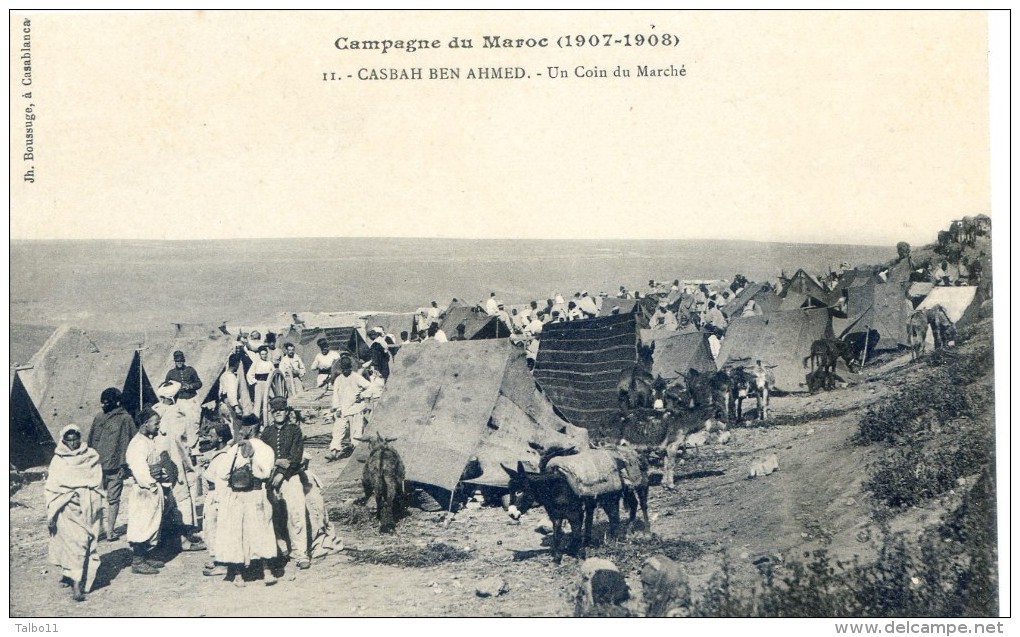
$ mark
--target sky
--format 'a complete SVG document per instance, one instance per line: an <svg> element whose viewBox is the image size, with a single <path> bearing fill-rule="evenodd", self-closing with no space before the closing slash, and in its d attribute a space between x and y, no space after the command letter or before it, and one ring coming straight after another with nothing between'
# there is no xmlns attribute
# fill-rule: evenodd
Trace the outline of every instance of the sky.
<svg viewBox="0 0 1020 637"><path fill-rule="evenodd" d="M963 215L990 214L987 18L983 12L424 12L29 14L31 85L11 89L11 239L210 239L335 236L572 239L725 239L890 245L902 239L920 245ZM335 40L439 39L441 48L414 51L339 50ZM359 73L414 69L459 68L459 80L358 80ZM24 79L24 20L11 19L12 81ZM481 48L483 36L550 38L548 47ZM610 46L559 47L559 35L614 33ZM617 45L618 37L669 33L680 41L674 47ZM469 68L521 68L526 79L468 80ZM685 69L684 77L636 77L640 67ZM449 49L452 37L472 38L473 49ZM577 68L606 70L607 77L574 77ZM33 127L32 160L24 160L27 123ZM550 66L567 71L568 78L550 78ZM629 79L612 76L616 67L631 71ZM336 73L341 81L323 81L323 73Z"/></svg>

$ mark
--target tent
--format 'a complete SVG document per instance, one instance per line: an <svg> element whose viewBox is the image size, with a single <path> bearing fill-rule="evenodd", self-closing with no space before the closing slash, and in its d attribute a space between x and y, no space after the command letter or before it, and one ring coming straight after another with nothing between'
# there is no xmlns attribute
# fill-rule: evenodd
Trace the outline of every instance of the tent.
<svg viewBox="0 0 1020 637"><path fill-rule="evenodd" d="M587 428L596 427L615 421L619 408L617 386L621 372L633 366L638 361L638 324L634 314L621 314L608 317L559 323L548 323L543 329L534 370L534 378L560 412L572 424Z"/></svg>
<svg viewBox="0 0 1020 637"><path fill-rule="evenodd" d="M796 291L790 291L786 296L779 299L778 310L781 311L827 307L825 302L814 296L810 296Z"/></svg>
<svg viewBox="0 0 1020 637"><path fill-rule="evenodd" d="M298 355L301 357L308 371L304 379L304 388L310 390L315 388L317 373L310 368L312 360L320 353L320 348L317 342L321 339L325 339L331 348L341 353L347 352L354 355L358 359L362 361L370 359L370 346L356 326L344 326L342 327L292 327L290 331L282 340L294 344Z"/></svg>
<svg viewBox="0 0 1020 637"><path fill-rule="evenodd" d="M398 313L381 312L362 316L365 329L376 326L382 327L385 333L393 335L399 344L402 332L408 332L409 337L413 335L415 313Z"/></svg>
<svg viewBox="0 0 1020 637"><path fill-rule="evenodd" d="M794 275L784 282L783 288L779 296L784 299L794 293L806 296L813 300L814 304L821 306L827 305L830 294L817 280L802 269L799 269Z"/></svg>
<svg viewBox="0 0 1020 637"><path fill-rule="evenodd" d="M768 283L749 283L738 295L719 308L728 320L735 316L738 317L749 301L754 301L763 314L768 315L777 310L782 301Z"/></svg>
<svg viewBox="0 0 1020 637"><path fill-rule="evenodd" d="M814 340L833 337L831 320L827 309L778 311L769 316L738 318L730 322L717 359L720 369L740 361L753 362L760 359L764 365L772 368L776 378L776 388L785 391L800 391L805 383L806 371L803 366L804 359L809 355Z"/></svg>
<svg viewBox="0 0 1020 637"><path fill-rule="evenodd" d="M955 323L958 328L968 325L980 318L980 310L982 299L976 286L957 286L953 287L939 286L933 288L923 301L918 305L918 309L927 309L941 304L946 310L948 317Z"/></svg>
<svg viewBox="0 0 1020 637"><path fill-rule="evenodd" d="M891 282L848 288L847 293L847 319L834 319L834 328L841 337L850 337L856 351L863 351L865 342L869 351L876 350L891 350L908 345L906 325L913 306L907 296L906 288L908 284L904 282Z"/></svg>
<svg viewBox="0 0 1020 637"><path fill-rule="evenodd" d="M10 396L10 444L9 461L17 470L24 470L33 467L48 465L52 458L56 443L28 393L18 373L15 371Z"/></svg>
<svg viewBox="0 0 1020 637"><path fill-rule="evenodd" d="M122 389L122 404L129 413L133 416L137 415L144 407L158 403L158 398L155 393L151 380L145 370L139 351L134 351L132 358ZM218 376L212 382L218 386Z"/></svg>
<svg viewBox="0 0 1020 637"><path fill-rule="evenodd" d="M32 368L22 372L26 388L54 436L67 423L74 422L87 428L100 409L99 396L106 387L124 387L137 352L140 368L145 371L150 386L158 385L173 366L173 351L180 350L185 353L188 365L194 367L203 383L200 395L205 396L213 387L235 342L234 338L214 326L175 324L169 328L152 331L128 332L89 331L73 328L65 329L58 338L52 339L31 359ZM134 375L128 384L133 388L139 376Z"/></svg>
<svg viewBox="0 0 1020 637"><path fill-rule="evenodd" d="M686 374L689 369L694 369L703 373L712 373L716 371L717 367L707 341L708 334L700 332L676 333L667 338L657 338L654 343L652 374L670 380L676 378L680 372ZM646 333L642 329L642 336Z"/></svg>
<svg viewBox="0 0 1020 637"><path fill-rule="evenodd" d="M538 390L527 369L523 351L512 346L507 339L442 343L430 341L405 345L394 363L395 370L365 429L365 436L378 434L397 439L393 444L404 460L407 481L438 487L451 493L461 481L494 486L506 486L507 477L498 464L515 465L518 460L538 460L538 454L528 443L571 445L587 445L587 436L556 416L548 401ZM341 473L341 482L360 481L368 445L359 445L353 458Z"/></svg>
<svg viewBox="0 0 1020 637"><path fill-rule="evenodd" d="M496 316L490 316L474 307L460 302L454 302L447 308L445 317L441 323L440 327L449 339L457 335L457 326L462 323L465 325L465 340L473 340L503 338L510 337L511 330Z"/></svg>
<svg viewBox="0 0 1020 637"><path fill-rule="evenodd" d="M638 299L622 299L614 297L607 297L603 299L600 311L599 317L631 314L636 315L640 328L648 328L652 317L657 308L659 299L645 296Z"/></svg>

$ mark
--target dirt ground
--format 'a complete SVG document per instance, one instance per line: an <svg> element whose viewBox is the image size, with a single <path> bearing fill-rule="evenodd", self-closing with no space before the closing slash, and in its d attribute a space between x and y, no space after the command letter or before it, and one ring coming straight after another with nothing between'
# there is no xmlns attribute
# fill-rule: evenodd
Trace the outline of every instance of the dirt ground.
<svg viewBox="0 0 1020 637"><path fill-rule="evenodd" d="M288 565L285 578L272 588L253 581L243 588L201 573L206 553L183 553L172 559L158 576L132 575L127 543L101 543L102 566L96 588L83 603L72 602L68 589L58 585L59 571L46 560L47 540L41 482L33 482L14 495L10 512L10 613L12 617L200 616L491 617L560 617L573 615L579 560L567 556L560 565L553 564L544 532L550 523L541 510L534 510L515 523L500 507L464 508L454 514L411 509L394 536L383 536L369 521L371 510L363 512L364 523L335 522L347 550L318 560L305 572ZM734 429L731 445L708 447L679 466L675 491L656 486L650 490L651 533L638 527L624 539L598 541L588 555L612 557L626 577L634 595L640 597L639 567L651 554L662 553L683 562L694 590L703 587L726 555L737 577L755 577L754 561L766 555L779 560L825 546L834 557L871 556L874 531L869 502L860 485L878 447L855 447L851 442L861 410L892 390L911 368L907 355L868 369L857 385L811 396L804 394L773 398L774 424L764 427L744 426ZM350 514L354 494L338 491L334 485L344 462L324 463L324 447L308 448L313 467L327 485L327 507ZM768 476L748 479L748 467L755 456L776 453L780 470ZM931 509L905 512L901 525L918 528L936 521L941 510L934 504ZM329 432L326 424L305 426L309 438ZM502 594L480 597L478 586L507 589ZM595 535L605 534L606 519L599 511ZM446 562L426 559L448 554ZM631 606L640 613L639 598Z"/></svg>

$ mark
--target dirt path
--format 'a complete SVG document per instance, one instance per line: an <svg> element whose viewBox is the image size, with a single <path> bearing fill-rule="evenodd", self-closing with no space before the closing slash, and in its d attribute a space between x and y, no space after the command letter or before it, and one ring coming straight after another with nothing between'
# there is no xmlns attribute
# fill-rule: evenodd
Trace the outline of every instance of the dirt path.
<svg viewBox="0 0 1020 637"><path fill-rule="evenodd" d="M349 550L316 561L309 571L288 568L285 579L270 589L254 581L243 588L200 574L206 553L184 553L171 560L159 576L132 575L126 543L102 544L100 583L84 603L73 603L67 589L58 586L59 572L47 563L42 485L36 481L19 492L11 509L11 563L10 610L13 617L159 615L186 616L571 616L578 561L567 556L559 567L551 562L545 535L537 530L549 521L536 510L515 523L499 507L466 508L453 515L412 509L393 536L381 536L369 523L336 526ZM678 466L678 487L673 492L654 486L650 494L653 534L637 531L619 544L596 546L590 554L615 557L635 593L640 590L638 570L645 557L660 551L684 562L694 589L705 584L727 554L737 577L754 577L754 560L767 554L780 559L824 547L836 556L869 555L870 507L859 486L875 451L851 444L860 410L892 390L885 370L905 365L902 357L869 372L857 386L813 396L797 395L774 399L773 408L779 426L735 428L731 445L704 448L700 455ZM754 456L775 452L781 469L770 476L747 479L747 469ZM327 485L334 482L343 464L322 462L323 448L311 448L312 466ZM507 593L486 598L475 595L480 583L493 576L506 583ZM406 565L439 549L462 558L415 567ZM327 489L327 507L351 507L335 495L335 489ZM326 425L305 426L308 437L327 433ZM605 529L605 518L599 515L596 532ZM151 600L173 600L172 604L153 605Z"/></svg>

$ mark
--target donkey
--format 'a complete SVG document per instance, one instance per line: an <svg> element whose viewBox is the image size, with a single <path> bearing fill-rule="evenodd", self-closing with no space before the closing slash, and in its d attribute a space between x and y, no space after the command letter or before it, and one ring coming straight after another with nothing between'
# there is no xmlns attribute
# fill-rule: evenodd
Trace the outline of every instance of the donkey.
<svg viewBox="0 0 1020 637"><path fill-rule="evenodd" d="M941 349L948 346L956 340L956 330L955 325L949 317L945 308L941 305L935 305L926 309L926 319L932 331L935 349Z"/></svg>
<svg viewBox="0 0 1020 637"><path fill-rule="evenodd" d="M566 476L558 469L547 466L548 461L561 454L551 453L544 456L540 464L540 472L528 472L520 460L515 470L501 465L510 478L509 485L512 504L522 513L526 512L534 502L541 505L553 524L552 553L555 563L562 563L562 553L560 549L564 520L570 523L571 533L567 553L583 558L583 547L590 545L594 512L597 507L602 507L609 519L611 535L616 536L619 525L619 505L622 491L613 491L593 496L584 496L577 494Z"/></svg>
<svg viewBox="0 0 1020 637"><path fill-rule="evenodd" d="M855 371L857 364L853 351L849 344L839 339L816 339L811 346L810 353L803 361L804 368L808 368L810 363L810 370L821 369L827 375L835 374L837 361L842 358L851 372Z"/></svg>
<svg viewBox="0 0 1020 637"><path fill-rule="evenodd" d="M651 408L653 400L653 389L654 379L649 370L652 368L655 343L648 345L638 345L638 360L630 366L622 370L618 378L617 388L620 408L622 412L628 409Z"/></svg>
<svg viewBox="0 0 1020 637"><path fill-rule="evenodd" d="M919 360L924 353L926 345L926 339L929 325L927 315L925 310L916 310L908 317L907 328L907 339L912 361Z"/></svg>
<svg viewBox="0 0 1020 637"><path fill-rule="evenodd" d="M622 371L618 379L617 389L620 409L624 412L628 409L647 408L651 407L653 402L653 392L654 378L646 369L635 363L633 366Z"/></svg>
<svg viewBox="0 0 1020 637"><path fill-rule="evenodd" d="M380 533L393 533L404 498L405 467L397 451L388 444L397 438L384 438L378 431L375 439L355 439L361 442L368 442L370 446L368 459L364 467L362 480L366 501L374 495L376 503L376 514L380 521Z"/></svg>
<svg viewBox="0 0 1020 637"><path fill-rule="evenodd" d="M767 420L770 394L775 388L775 377L773 372L764 367L759 359L754 367L738 367L730 371L730 376L733 382L733 400L735 407L736 422L740 422L743 416L743 400L747 398L756 398L757 420Z"/></svg>

